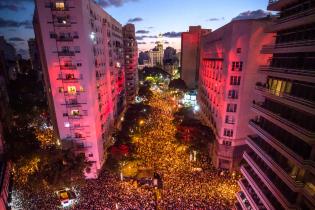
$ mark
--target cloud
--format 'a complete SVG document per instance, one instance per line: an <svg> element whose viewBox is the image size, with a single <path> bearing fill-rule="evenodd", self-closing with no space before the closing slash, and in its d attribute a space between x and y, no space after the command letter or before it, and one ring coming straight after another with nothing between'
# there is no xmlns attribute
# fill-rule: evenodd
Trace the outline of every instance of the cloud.
<svg viewBox="0 0 315 210"><path fill-rule="evenodd" d="M24 39L19 37L12 37L8 39L10 40L8 41L14 41L16 42L19 41L17 42L24 41Z"/></svg>
<svg viewBox="0 0 315 210"><path fill-rule="evenodd" d="M32 22L30 20L20 21L5 19L0 17L0 28L5 28L9 27L16 28L24 26L24 28L27 28L32 27Z"/></svg>
<svg viewBox="0 0 315 210"><path fill-rule="evenodd" d="M134 17L136 18L131 18L127 21L130 23L138 22L143 21L143 18L139 17Z"/></svg>
<svg viewBox="0 0 315 210"><path fill-rule="evenodd" d="M157 36L153 35L147 36L149 35L143 35L141 36L136 36L136 39L139 40L143 40L145 38L157 38Z"/></svg>
<svg viewBox="0 0 315 210"><path fill-rule="evenodd" d="M108 7L112 6L119 7L128 2L135 2L139 0L98 0L98 4L99 4L103 7Z"/></svg>
<svg viewBox="0 0 315 210"><path fill-rule="evenodd" d="M16 3L10 2L0 2L0 10L6 10L15 11L15 12L19 10L25 9L25 7L23 7L23 6Z"/></svg>
<svg viewBox="0 0 315 210"><path fill-rule="evenodd" d="M155 27L152 26L150 26L145 28L149 29L153 29Z"/></svg>
<svg viewBox="0 0 315 210"><path fill-rule="evenodd" d="M214 21L218 21L226 19L223 17L219 18L210 18L205 21L210 21L210 22Z"/></svg>
<svg viewBox="0 0 315 210"><path fill-rule="evenodd" d="M264 18L271 15L271 13L269 12L264 11L260 9L260 10L251 11L247 11L239 14L239 15L232 19L232 21L235 20L240 20L253 19L257 19Z"/></svg>
<svg viewBox="0 0 315 210"><path fill-rule="evenodd" d="M144 30L139 30L135 33L140 34L146 34L150 33L150 31Z"/></svg>
<svg viewBox="0 0 315 210"><path fill-rule="evenodd" d="M142 45L147 44L146 42L138 42L138 45Z"/></svg>
<svg viewBox="0 0 315 210"><path fill-rule="evenodd" d="M165 36L163 37L174 38L181 37L181 33L183 32L167 32L161 35Z"/></svg>

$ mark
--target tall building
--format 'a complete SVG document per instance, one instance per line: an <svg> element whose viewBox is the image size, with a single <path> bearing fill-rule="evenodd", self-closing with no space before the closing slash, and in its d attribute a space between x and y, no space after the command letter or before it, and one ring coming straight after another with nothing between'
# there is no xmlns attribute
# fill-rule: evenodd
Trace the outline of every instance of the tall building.
<svg viewBox="0 0 315 210"><path fill-rule="evenodd" d="M174 75L175 73L178 69L179 65L179 61L177 57L176 49L175 49L171 47L167 47L164 51L163 64L163 69L171 75Z"/></svg>
<svg viewBox="0 0 315 210"><path fill-rule="evenodd" d="M0 36L0 60L1 68L3 68L3 77L4 77L7 84L8 84L10 80L15 80L17 76L18 68L18 64L17 59L18 57L16 53L16 48L15 50L14 46L7 42L3 36Z"/></svg>
<svg viewBox="0 0 315 210"><path fill-rule="evenodd" d="M123 27L124 46L125 66L125 72L126 94L126 98L128 103L130 103L134 102L136 96L138 91L138 50L137 43L135 35L135 26L132 24L128 24Z"/></svg>
<svg viewBox="0 0 315 210"><path fill-rule="evenodd" d="M263 44L272 44L272 34L264 33L265 28L272 22L267 17L266 19L233 21L226 25L202 37L201 46L201 59L199 80L198 103L200 107L200 115L205 124L212 128L216 137L214 144L210 151L214 165L218 168L233 170L238 169L242 154L246 147L245 138L251 132L246 123L255 115L249 111L253 100L257 101L260 98L252 91L256 83L261 77L258 72L258 66L267 61L270 55L266 55L260 54L260 50Z"/></svg>
<svg viewBox="0 0 315 210"><path fill-rule="evenodd" d="M4 157L4 132L3 130L5 125L8 125L9 102L8 91L7 93L6 82L4 77L4 73L5 67L4 69L2 65L0 67L0 209L9 209L8 206L9 191L10 179L11 162L6 160Z"/></svg>
<svg viewBox="0 0 315 210"><path fill-rule="evenodd" d="M87 178L96 178L106 158L106 149L110 143L110 133L115 123L125 108L125 86L122 25L102 9L94 0L62 1L48 1L36 0L36 7L34 17L34 26L36 39L39 49L48 99L54 126L64 146L70 146L76 153L85 155L93 164L90 170L85 171Z"/></svg>
<svg viewBox="0 0 315 210"><path fill-rule="evenodd" d="M269 1L268 10L280 11L278 17L267 30L272 33L276 33L276 40L274 45L264 46L261 50L263 54L272 53L270 60L259 68L262 77L266 77L265 82L258 82L255 89L255 94L260 95L262 99L252 104L252 111L256 116L248 123L254 134L249 136L246 141L251 150L244 153L244 163L241 168L244 178L238 182L242 190L237 195L239 203L237 205L243 209L274 209L278 210L291 209L301 209L306 210L315 209L315 99L315 76L314 72L315 60L315 1L279 0Z"/></svg>
<svg viewBox="0 0 315 210"><path fill-rule="evenodd" d="M211 30L209 29L202 29L201 26L190 26L188 32L183 32L181 35L181 78L186 84L189 89L196 89L198 84L199 71L200 57L200 46L201 36L211 32Z"/></svg>
<svg viewBox="0 0 315 210"><path fill-rule="evenodd" d="M43 79L43 75L42 70L39 53L36 41L34 38L32 38L28 40L28 42L29 52L32 69L35 72L37 76L38 81L42 81Z"/></svg>
<svg viewBox="0 0 315 210"><path fill-rule="evenodd" d="M157 42L157 44L154 48L149 51L150 62L150 66L155 67L153 66L158 66L162 67L163 65L163 59L164 55L163 44L161 42Z"/></svg>

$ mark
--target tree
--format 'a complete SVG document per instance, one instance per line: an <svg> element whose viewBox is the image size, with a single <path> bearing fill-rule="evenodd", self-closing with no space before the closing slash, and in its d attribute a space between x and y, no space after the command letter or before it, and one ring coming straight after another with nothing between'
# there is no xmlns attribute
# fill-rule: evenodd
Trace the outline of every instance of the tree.
<svg viewBox="0 0 315 210"><path fill-rule="evenodd" d="M144 85L140 87L138 93L138 94L140 97L144 97L149 100L151 100L149 99L153 96L153 92L150 90L150 86L148 85Z"/></svg>

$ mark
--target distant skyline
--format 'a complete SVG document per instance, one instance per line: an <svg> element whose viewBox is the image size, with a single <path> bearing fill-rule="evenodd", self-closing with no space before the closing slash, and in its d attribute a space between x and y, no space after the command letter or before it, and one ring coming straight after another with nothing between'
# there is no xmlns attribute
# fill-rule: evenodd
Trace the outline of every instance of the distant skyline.
<svg viewBox="0 0 315 210"><path fill-rule="evenodd" d="M154 47L155 43L158 39L158 34L164 34L163 40L165 47L171 46L178 50L180 49L180 33L188 30L189 26L194 25L201 25L202 27L214 30L230 22L233 18L246 11L265 10L269 0L241 0L237 1L229 0L222 0L218 1L210 0L158 0L99 0L99 4L103 5L105 10L122 24L130 22L135 24L136 28L139 46L139 51L143 50L148 50ZM19 53L25 56L28 54L27 40L34 37L34 33L32 27L32 20L34 8L34 4L33 0L0 0L0 35L4 36L8 42L13 43Z"/></svg>

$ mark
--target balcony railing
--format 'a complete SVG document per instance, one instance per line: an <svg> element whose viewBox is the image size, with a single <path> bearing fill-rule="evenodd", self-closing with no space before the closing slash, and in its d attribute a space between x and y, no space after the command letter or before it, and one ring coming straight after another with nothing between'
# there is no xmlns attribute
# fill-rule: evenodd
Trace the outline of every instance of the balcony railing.
<svg viewBox="0 0 315 210"><path fill-rule="evenodd" d="M283 182L281 178L277 177L279 176L273 172L266 163L255 154L251 152L252 153L245 152L244 154L244 158L249 165L251 165L252 169L257 172L257 174L265 183L267 187L268 185L270 190L274 191L275 195L278 195L286 206L290 206L290 204L292 209L296 201L297 197L297 193L293 191Z"/></svg>
<svg viewBox="0 0 315 210"><path fill-rule="evenodd" d="M291 182L296 188L300 188L304 186L303 181L302 183L303 175L303 174L299 173L302 171L292 162L291 162L274 148L260 137L259 136L255 136L251 135L253 136L248 136L247 141L248 145L256 152L256 154L260 156L260 158L264 159L268 165L272 167L281 174L283 178L285 178Z"/></svg>
<svg viewBox="0 0 315 210"><path fill-rule="evenodd" d="M311 70L299 69L283 67L275 67L267 65L262 65L260 66L259 67L259 71L263 71L276 72L290 74L303 75L313 77L315 77L315 70Z"/></svg>
<svg viewBox="0 0 315 210"><path fill-rule="evenodd" d="M307 98L303 98L303 96L297 96L288 94L281 91L274 90L270 89L268 89L266 84L256 84L256 89L260 91L268 93L282 98L286 99L290 101L296 102L302 104L303 104L312 108L315 108L315 101L311 101L313 100Z"/></svg>
<svg viewBox="0 0 315 210"><path fill-rule="evenodd" d="M270 122L264 119L262 120L258 121L251 120L249 124L251 126L268 138L269 141L273 142L277 145L283 145L279 147L282 147L289 155L294 157L297 156L299 161L302 162L308 163L309 161L312 162L315 160L311 160L311 152L312 148L306 143L302 140L284 130L273 123Z"/></svg>
<svg viewBox="0 0 315 210"><path fill-rule="evenodd" d="M77 66L75 65L60 65L60 69L63 70L76 70L77 68Z"/></svg>
<svg viewBox="0 0 315 210"><path fill-rule="evenodd" d="M248 164L244 164L246 165L241 166L241 171L246 178L251 184L255 189L256 193L259 194L268 206L267 208L269 209L278 210L285 210L285 208L280 204L278 200L272 193L268 188Z"/></svg>
<svg viewBox="0 0 315 210"><path fill-rule="evenodd" d="M238 183L249 202L254 209L265 210L267 210L263 203L261 201L259 197L256 193L254 189L252 187L248 182L246 179L240 179Z"/></svg>
<svg viewBox="0 0 315 210"><path fill-rule="evenodd" d="M58 54L58 56L74 56L75 54L75 52L73 51L59 51Z"/></svg>
<svg viewBox="0 0 315 210"><path fill-rule="evenodd" d="M260 103L256 102L256 103L252 105L253 109L265 114L290 127L294 130L298 131L300 133L310 137L315 137L315 129L313 124L311 123L314 123L307 120L312 119L312 116L302 115L302 113L296 111L291 113L288 113L286 107L282 106L276 107L272 105L274 104L269 104L265 102L264 103ZM295 118L292 116L292 113L299 115L306 117L302 119L300 118ZM279 109L282 107L284 109Z"/></svg>

